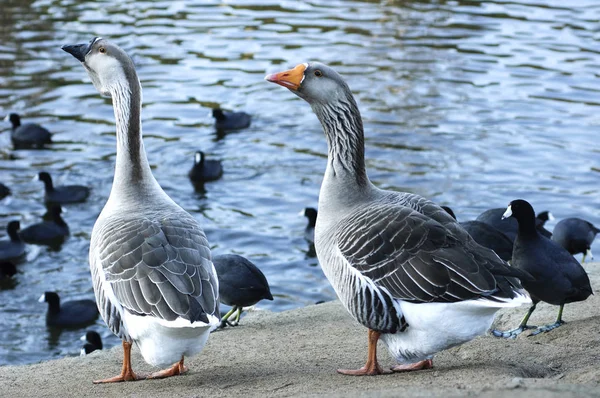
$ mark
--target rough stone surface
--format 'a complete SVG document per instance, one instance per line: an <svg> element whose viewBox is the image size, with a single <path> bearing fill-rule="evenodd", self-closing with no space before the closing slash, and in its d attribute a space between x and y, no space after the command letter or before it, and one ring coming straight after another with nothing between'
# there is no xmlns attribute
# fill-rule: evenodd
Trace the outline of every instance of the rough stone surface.
<svg viewBox="0 0 600 398"><path fill-rule="evenodd" d="M190 371L185 375L162 380L153 380L105 385L93 385L92 380L116 375L121 369L122 347L94 353L86 357L70 357L33 365L0 367L0 395L4 397L98 397L140 397L315 396L440 397L478 396L487 398L508 397L547 398L600 397L600 299L596 294L585 302L566 305L563 318L567 323L551 332L528 338L526 332L514 340L504 340L486 335L462 346L438 354L434 359L434 369L408 373L369 377L353 377L336 374L336 368L362 367L366 358L366 329L354 322L337 301L281 313L255 312L243 318L242 325L213 333L204 351L197 356L186 361ZM503 312L497 317L496 326L502 329L514 328L528 309L523 307ZM534 325L554 322L559 307L541 304L530 320ZM585 264L595 291L600 291L600 264ZM149 372L154 370L146 364L134 347L133 365L136 372ZM379 362L386 367L393 365L385 347L379 344Z"/></svg>

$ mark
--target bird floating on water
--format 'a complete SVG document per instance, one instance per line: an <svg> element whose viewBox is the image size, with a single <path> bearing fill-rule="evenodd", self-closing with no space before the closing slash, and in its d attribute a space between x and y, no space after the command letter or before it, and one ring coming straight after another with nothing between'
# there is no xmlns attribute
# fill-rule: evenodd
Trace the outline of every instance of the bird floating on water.
<svg viewBox="0 0 600 398"><path fill-rule="evenodd" d="M38 124L32 123L21 124L21 119L19 115L15 113L11 113L5 117L4 121L10 121L12 126L11 133L11 140L15 149L42 149L46 144L50 144L52 141L50 132L46 129Z"/></svg>
<svg viewBox="0 0 600 398"><path fill-rule="evenodd" d="M219 108L212 109L212 114L215 119L215 126L217 130L237 130L249 127L251 122L251 116L244 112L238 112L226 111Z"/></svg>
<svg viewBox="0 0 600 398"><path fill-rule="evenodd" d="M43 182L45 190L44 201L48 204L66 204L84 202L88 197L90 193L90 189L88 187L80 185L76 185L54 186L51 176L48 172L43 171L38 173L37 179Z"/></svg>
<svg viewBox="0 0 600 398"><path fill-rule="evenodd" d="M316 251L323 270L344 306L357 321L368 328L368 359L364 367L357 370L337 370L347 375L372 375L385 373L376 360L377 341L381 339L399 364L391 369L398 371L432 368L432 356L441 350L464 343L486 332L492 324L495 314L500 308L514 307L531 301L515 277L527 275L513 269L490 250L478 245L456 221L438 205L418 195L377 189L368 179L365 168L363 125L359 110L348 86L339 74L326 65L315 62L301 64L290 70L266 76L266 80L282 85L309 103L322 125L328 144L327 166L320 192L315 237Z"/></svg>
<svg viewBox="0 0 600 398"><path fill-rule="evenodd" d="M122 372L114 377L95 382L100 383L138 380L145 378L162 378L185 373L184 357L195 355L203 349L211 330L219 325L218 283L207 239L198 221L179 206L164 192L152 174L142 139L141 118L142 89L132 60L121 48L104 39L96 37L87 44L66 45L61 48L74 56L84 66L97 90L102 94L112 98L116 124L117 151L114 180L109 198L93 228L90 246L89 257L95 295L102 317L110 329L122 340L124 354ZM135 342L146 362L154 366L173 366L147 376L138 375L132 370L130 352Z"/></svg>

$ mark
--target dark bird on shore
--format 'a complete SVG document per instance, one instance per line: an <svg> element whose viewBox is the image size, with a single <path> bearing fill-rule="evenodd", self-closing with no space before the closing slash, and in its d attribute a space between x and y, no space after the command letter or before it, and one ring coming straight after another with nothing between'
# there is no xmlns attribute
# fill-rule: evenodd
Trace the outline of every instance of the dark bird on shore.
<svg viewBox="0 0 600 398"><path fill-rule="evenodd" d="M48 303L48 308L46 318L46 325L61 328L78 328L86 326L95 322L99 314L95 301L91 300L78 300L68 301L61 303L59 296L56 292L46 292L40 297L39 302L44 302Z"/></svg>
<svg viewBox="0 0 600 398"><path fill-rule="evenodd" d="M505 208L495 208L484 211L475 220L491 225L503 233L514 242L518 232L518 222L513 218L502 218L505 211ZM554 219L549 211L542 211L536 218L536 226L538 229L544 236L549 237L550 233L544 227L545 221Z"/></svg>
<svg viewBox="0 0 600 398"><path fill-rule="evenodd" d="M553 240L567 250L570 254L574 255L579 253L583 253L582 263L585 262L586 256L588 256L593 259L593 256L591 250L591 246L596 236L600 230L591 223L580 218L567 218L558 222L554 228L552 238Z"/></svg>
<svg viewBox="0 0 600 398"><path fill-rule="evenodd" d="M236 112L226 111L219 108L212 109L212 114L215 119L215 126L217 130L237 130L245 128L250 126L251 120L251 116L244 112Z"/></svg>
<svg viewBox="0 0 600 398"><path fill-rule="evenodd" d="M503 233L491 225L477 220L469 221L460 222L461 225L477 243L494 251L499 257L505 261L510 261L512 256L513 246L513 242ZM454 218L457 219L452 209L447 206L440 206L445 210Z"/></svg>
<svg viewBox="0 0 600 398"><path fill-rule="evenodd" d="M24 242L50 246L55 248L59 247L70 234L69 227L61 216L62 208L57 204L52 204L49 209L47 215L50 218L39 223L30 225L19 232L19 235Z"/></svg>
<svg viewBox="0 0 600 398"><path fill-rule="evenodd" d="M4 260L17 261L24 257L25 253L25 244L19 235L20 226L20 222L16 220L12 220L7 225L7 231L9 239L0 241L0 260Z"/></svg>
<svg viewBox="0 0 600 398"><path fill-rule="evenodd" d="M43 171L38 173L37 178L44 183L45 191L44 201L48 204L66 204L84 202L88 197L90 193L90 189L88 187L80 185L74 185L54 186L52 179L49 173Z"/></svg>
<svg viewBox="0 0 600 398"><path fill-rule="evenodd" d="M318 214L315 230L315 247L321 267L342 303L357 322L368 328L368 358L364 367L357 370L338 370L342 375L373 375L385 373L378 363L376 353L378 339L382 340L397 363L393 370L402 371L432 368L432 357L440 351L466 342L488 331L499 308L514 307L531 301L515 277L526 277L523 272L513 269L490 250L477 244L463 228L438 205L418 195L380 189L370 182L366 172L363 123L354 97L346 82L334 69L317 62L298 64L294 69L266 76L265 80L281 85L309 103L322 125L328 145L328 159L319 197Z"/></svg>
<svg viewBox="0 0 600 398"><path fill-rule="evenodd" d="M94 351L103 349L103 346L101 336L95 331L88 331L79 339L85 342L80 351L80 356L84 356L89 354Z"/></svg>
<svg viewBox="0 0 600 398"><path fill-rule="evenodd" d="M522 285L530 294L533 304L517 328L506 332L494 330L492 333L497 337L514 338L525 330L530 329L536 329L530 336L555 329L564 323L562 316L564 305L575 302L586 300L592 293L588 275L578 261L566 250L541 234L536 228L534 211L531 205L526 201L518 199L511 202L508 206L503 216L514 218L518 223L518 234L515 241L512 259L512 266L528 273L532 276L533 280L522 280ZM559 312L555 323L536 328L526 324L540 301L559 306Z"/></svg>
<svg viewBox="0 0 600 398"><path fill-rule="evenodd" d="M213 263L217 272L219 283L219 294L221 303L225 304L232 307L230 311L221 318L221 328L227 323L231 326L238 326L243 307L250 307L263 299L269 300L273 300L269 285L265 276L258 267L247 259L241 256L233 254L213 256ZM229 322L228 319L235 314L235 320Z"/></svg>
<svg viewBox="0 0 600 398"><path fill-rule="evenodd" d="M206 159L205 153L201 151L196 151L194 157L194 163L188 174L191 181L196 184L218 180L223 174L222 164L220 160Z"/></svg>
<svg viewBox="0 0 600 398"><path fill-rule="evenodd" d="M21 124L21 120L19 115L15 113L10 113L5 119L5 121L10 121L12 125L11 136L11 140L15 149L41 149L47 144L51 144L51 135L49 131L38 124L31 123Z"/></svg>

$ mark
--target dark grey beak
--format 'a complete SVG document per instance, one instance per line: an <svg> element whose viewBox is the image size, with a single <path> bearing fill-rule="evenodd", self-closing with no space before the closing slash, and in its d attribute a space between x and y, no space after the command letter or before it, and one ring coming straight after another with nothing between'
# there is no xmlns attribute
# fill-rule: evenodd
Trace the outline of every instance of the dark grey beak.
<svg viewBox="0 0 600 398"><path fill-rule="evenodd" d="M87 44L65 45L62 46L61 49L71 54L82 63L85 61L85 56L90 50L93 43L99 38L95 37Z"/></svg>

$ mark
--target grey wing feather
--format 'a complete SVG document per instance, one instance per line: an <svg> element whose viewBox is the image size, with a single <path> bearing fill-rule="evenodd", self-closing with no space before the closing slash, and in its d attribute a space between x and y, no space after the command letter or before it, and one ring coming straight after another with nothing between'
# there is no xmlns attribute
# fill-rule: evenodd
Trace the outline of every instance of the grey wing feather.
<svg viewBox="0 0 600 398"><path fill-rule="evenodd" d="M430 213L439 217L445 224L405 206L384 202L356 212L345 218L339 225L336 231L338 247L350 265L377 284L387 289L393 297L412 302L452 302L485 297L515 297L514 288L520 288L518 281L505 278L500 275L517 276L519 271L511 269L491 251L476 244L454 219L446 220L444 209L436 210L437 205L429 206L428 201L423 201Z"/></svg>
<svg viewBox="0 0 600 398"><path fill-rule="evenodd" d="M214 274L207 239L193 218L188 215L179 213L159 220L129 220L121 218L108 221L107 232L99 242L101 266L106 279L110 284L118 301L126 310L139 315L151 315L170 321L180 317L191 322L200 321L208 323L207 315L219 316L218 303L218 283Z"/></svg>

